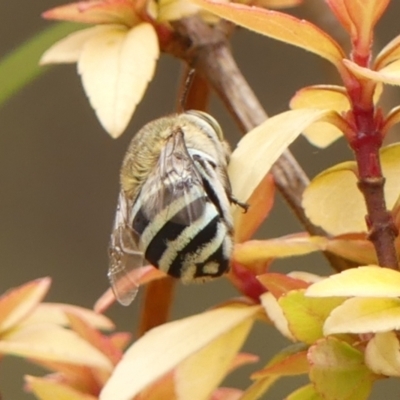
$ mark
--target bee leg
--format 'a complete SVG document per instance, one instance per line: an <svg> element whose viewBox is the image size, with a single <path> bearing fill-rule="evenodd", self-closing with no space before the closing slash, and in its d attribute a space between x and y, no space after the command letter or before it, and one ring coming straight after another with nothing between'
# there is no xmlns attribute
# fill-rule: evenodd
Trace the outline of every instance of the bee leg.
<svg viewBox="0 0 400 400"><path fill-rule="evenodd" d="M247 213L248 209L250 205L246 203L242 202L241 202L232 195L229 195L229 198L230 202L236 205L237 205L242 208L244 213Z"/></svg>

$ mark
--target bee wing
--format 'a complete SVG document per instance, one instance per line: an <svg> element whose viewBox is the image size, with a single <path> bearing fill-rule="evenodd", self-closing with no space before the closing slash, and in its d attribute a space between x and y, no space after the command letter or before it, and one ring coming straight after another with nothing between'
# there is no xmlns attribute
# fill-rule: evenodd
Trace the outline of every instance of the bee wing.
<svg viewBox="0 0 400 400"><path fill-rule="evenodd" d="M176 130L167 141L161 152L158 163L154 171L150 175L143 187L141 191L140 200L142 205L142 209L147 219L151 221L156 217L161 218L165 221L168 221L183 225L189 225L200 217L204 211L206 199L202 178L186 148L183 132L180 130Z"/></svg>
<svg viewBox="0 0 400 400"><path fill-rule="evenodd" d="M143 266L144 260L143 253L138 250L135 240L135 234L129 226L128 220L129 212L129 202L122 190L119 195L115 219L109 247L109 264L108 277L115 296L122 305L129 305L134 299L138 291L139 284L133 277L133 271L137 268Z"/></svg>

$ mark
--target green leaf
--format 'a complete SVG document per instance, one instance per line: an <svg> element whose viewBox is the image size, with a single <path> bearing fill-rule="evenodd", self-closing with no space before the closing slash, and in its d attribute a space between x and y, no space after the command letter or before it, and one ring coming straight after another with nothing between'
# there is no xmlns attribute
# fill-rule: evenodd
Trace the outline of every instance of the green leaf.
<svg viewBox="0 0 400 400"><path fill-rule="evenodd" d="M324 398L317 393L313 385L309 384L302 387L301 387L290 394L285 400L324 400Z"/></svg>
<svg viewBox="0 0 400 400"><path fill-rule="evenodd" d="M289 328L293 335L300 341L311 344L323 336L323 326L326 319L332 311L345 300L341 298L313 298L305 297L304 290L293 291L281 297L278 301L288 321Z"/></svg>
<svg viewBox="0 0 400 400"><path fill-rule="evenodd" d="M46 70L38 65L39 60L43 52L52 44L66 35L78 29L80 25L73 23L59 23L40 32L0 60L0 106L13 95Z"/></svg>
<svg viewBox="0 0 400 400"><path fill-rule="evenodd" d="M375 376L367 367L364 362L364 354L347 343L331 337L319 341L320 342L310 348L308 355L309 362L311 363L310 378L314 384L317 392L321 394L323 398L333 400L363 400L368 398Z"/></svg>

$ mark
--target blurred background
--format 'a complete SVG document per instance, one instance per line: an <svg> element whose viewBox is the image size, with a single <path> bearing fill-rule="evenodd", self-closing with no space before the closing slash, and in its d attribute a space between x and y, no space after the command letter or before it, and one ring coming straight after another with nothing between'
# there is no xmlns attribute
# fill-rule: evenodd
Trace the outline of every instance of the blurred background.
<svg viewBox="0 0 400 400"><path fill-rule="evenodd" d="M0 110L0 292L38 277L51 276L53 283L46 301L72 303L90 308L107 287L107 247L117 199L119 168L128 143L136 131L146 122L174 111L181 62L163 54L157 68L156 75L125 134L118 140L111 139L99 124L84 94L74 65L55 66L6 103ZM306 85L322 83L337 83L337 77L327 62L305 51L238 29L233 38L232 48L239 66L270 116L287 109L289 100L296 90ZM0 57L4 55L49 24L40 18L40 13L63 2L54 0L26 1L27 0L0 1ZM180 318L206 309L237 294L225 279L203 285L178 286L173 309L173 318ZM228 384L242 388L249 386L248 374L265 363L276 351L288 344L274 329L257 325L244 349L262 356L259 365L243 368L230 378ZM332 164L352 158L351 153L342 140L325 150L317 150L300 137L290 148L310 177ZM22 390L24 374L43 375L43 371L21 359L6 356L0 364L0 390L3 400L26 400L34 398ZM275 208L258 236L265 238L297 232L302 229L278 195ZM394 0L378 26L377 49L400 33L400 2ZM279 271L304 270L320 274L330 273L323 258L316 255L275 263L273 269ZM107 313L116 323L118 330L132 330L137 324L141 300L141 295L128 309L115 304ZM233 145L240 139L240 133L218 100L213 98L211 110ZM289 12L330 26L321 0L305 0L305 5ZM372 399L400 399L400 385L388 381L377 384ZM289 378L276 386L267 399L281 399L300 383ZM396 106L399 102L398 91L390 89L388 102ZM342 33L333 25L334 34L339 38Z"/></svg>

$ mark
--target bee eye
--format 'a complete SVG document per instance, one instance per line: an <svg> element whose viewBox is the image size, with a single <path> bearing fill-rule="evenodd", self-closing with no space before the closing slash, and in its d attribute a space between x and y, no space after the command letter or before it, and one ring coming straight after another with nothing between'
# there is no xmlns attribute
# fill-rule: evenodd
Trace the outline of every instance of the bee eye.
<svg viewBox="0 0 400 400"><path fill-rule="evenodd" d="M189 110L185 112L185 114L189 114L197 117L204 121L209 125L210 125L213 130L216 134L218 138L221 142L224 138L224 136L222 130L218 122L210 115L204 112L195 110Z"/></svg>

